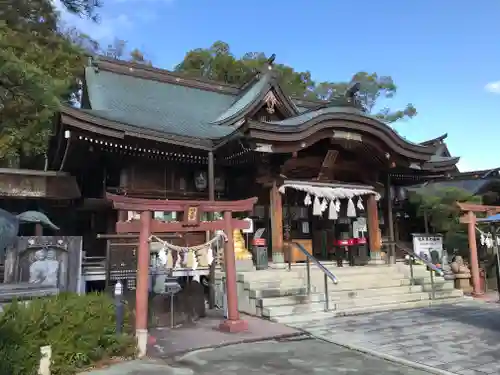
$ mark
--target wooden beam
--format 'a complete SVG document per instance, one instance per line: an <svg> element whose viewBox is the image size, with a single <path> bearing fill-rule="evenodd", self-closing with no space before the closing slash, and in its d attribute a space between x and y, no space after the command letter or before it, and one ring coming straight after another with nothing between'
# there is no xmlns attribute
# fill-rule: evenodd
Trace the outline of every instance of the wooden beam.
<svg viewBox="0 0 500 375"><path fill-rule="evenodd" d="M481 212L500 213L500 206L491 206L473 203L461 202L457 202L458 207L463 211Z"/></svg>
<svg viewBox="0 0 500 375"><path fill-rule="evenodd" d="M113 206L115 209L132 211L171 211L182 212L188 207L198 207L203 212L222 212L226 211L235 212L242 212L251 211L258 199L257 197L249 198L245 200L231 201L208 201L174 200L165 200L151 199L133 198L125 196L116 195L107 193L106 198L113 202Z"/></svg>
<svg viewBox="0 0 500 375"><path fill-rule="evenodd" d="M201 222L196 226L187 226L181 222L166 222L155 220L151 220L151 233L169 233L192 232L196 232L215 231L224 229L224 221L219 220L207 222ZM139 233L141 230L141 222L137 220L122 222L116 222L116 233ZM232 219L231 224L234 229L249 229L250 224L247 220Z"/></svg>
<svg viewBox="0 0 500 375"><path fill-rule="evenodd" d="M328 150L327 154L325 156L321 165L320 170L317 177L317 180L328 179L333 179L333 169L339 152L336 150Z"/></svg>

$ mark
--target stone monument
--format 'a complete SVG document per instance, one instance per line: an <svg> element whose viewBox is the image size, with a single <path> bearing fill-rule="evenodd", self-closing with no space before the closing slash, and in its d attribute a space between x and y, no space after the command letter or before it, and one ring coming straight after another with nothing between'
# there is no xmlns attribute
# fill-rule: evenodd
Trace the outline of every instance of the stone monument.
<svg viewBox="0 0 500 375"><path fill-rule="evenodd" d="M81 264L82 260L82 238L77 236L31 236L29 237L18 237L15 245L8 248L6 254L4 279L5 285L11 284L29 284L31 288L44 287L56 288L57 291L80 292L82 280Z"/></svg>

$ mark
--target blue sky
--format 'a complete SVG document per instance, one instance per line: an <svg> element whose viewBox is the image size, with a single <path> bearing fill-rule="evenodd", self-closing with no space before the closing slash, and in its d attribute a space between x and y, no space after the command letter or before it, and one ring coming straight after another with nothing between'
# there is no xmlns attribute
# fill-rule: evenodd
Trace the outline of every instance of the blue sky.
<svg viewBox="0 0 500 375"><path fill-rule="evenodd" d="M224 0L104 0L104 7L100 10L101 21L98 25L73 17L67 17L68 22L88 33L105 44L117 37L128 41L129 45L143 50L155 66L170 69L183 59L185 52L193 48L210 46L216 39L228 42L234 54L239 55L249 51L262 51L268 54L276 53L278 62L287 64L298 70L310 70L314 80L345 81L358 71L376 72L381 75L391 75L398 86L397 97L389 102L391 108L403 107L407 103L414 103L419 115L411 120L394 124L395 129L410 140L417 142L448 133L448 145L452 154L462 157L459 167L463 170L482 169L500 167L500 138L499 134L500 104L500 2L496 0L484 0L473 2L462 0L405 0L352 1L322 0L310 1L286 0L239 2Z"/></svg>

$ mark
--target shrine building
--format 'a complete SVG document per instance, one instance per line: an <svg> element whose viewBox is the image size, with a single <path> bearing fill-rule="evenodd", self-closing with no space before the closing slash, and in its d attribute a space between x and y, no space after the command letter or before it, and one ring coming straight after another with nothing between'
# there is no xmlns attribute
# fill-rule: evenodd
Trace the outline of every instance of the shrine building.
<svg viewBox="0 0 500 375"><path fill-rule="evenodd" d="M234 200L259 197L254 210L245 216L252 218L254 230L263 229L269 248L270 260L275 263L304 260L299 252L285 251L289 242L299 242L318 259L328 259L336 246L358 245L360 262L381 260L381 251L396 256L391 244L394 239L392 197L404 194L403 188L457 172L458 157L452 157L443 145L444 136L422 143L414 143L401 136L388 125L366 112L358 102L354 88L344 96L325 102L288 97L280 86L278 76L271 63L241 87L194 78L147 66L99 57L86 67L81 108L63 108L49 152L49 169L64 172L75 177L82 196L74 210L78 215L70 216L60 223L61 229L84 236L84 249L87 255L103 256L106 248L95 238L96 233L113 233L116 220L125 221L133 216L133 212L116 212L105 198L106 193L153 199ZM181 212L162 212L154 216L167 221L180 220ZM203 233L193 233L188 242L193 245L206 241ZM389 245L383 249L383 238Z"/></svg>

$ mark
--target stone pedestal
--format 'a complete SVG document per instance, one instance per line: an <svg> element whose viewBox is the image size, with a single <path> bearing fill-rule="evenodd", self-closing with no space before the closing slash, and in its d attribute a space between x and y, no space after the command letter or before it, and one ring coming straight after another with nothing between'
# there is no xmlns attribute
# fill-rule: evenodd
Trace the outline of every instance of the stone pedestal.
<svg viewBox="0 0 500 375"><path fill-rule="evenodd" d="M252 259L237 259L235 262L236 270L238 272L256 271L255 265L253 263Z"/></svg>
<svg viewBox="0 0 500 375"><path fill-rule="evenodd" d="M382 252L378 251L374 251L370 252L370 259L368 263L368 264L373 265L381 265L386 263L384 258L383 257Z"/></svg>
<svg viewBox="0 0 500 375"><path fill-rule="evenodd" d="M236 229L233 232L233 238L235 257L235 261L236 271L244 272L247 271L255 271L255 267L253 261L251 252L245 247L245 243L244 239L240 230Z"/></svg>
<svg viewBox="0 0 500 375"><path fill-rule="evenodd" d="M286 268L287 265L286 265L283 252L272 252L272 262L269 266L270 268L277 269L282 269Z"/></svg>
<svg viewBox="0 0 500 375"><path fill-rule="evenodd" d="M458 289L462 290L464 293L468 293L472 292L472 288L470 284L470 277L464 278L458 276L460 275L456 275L455 282L455 288Z"/></svg>

